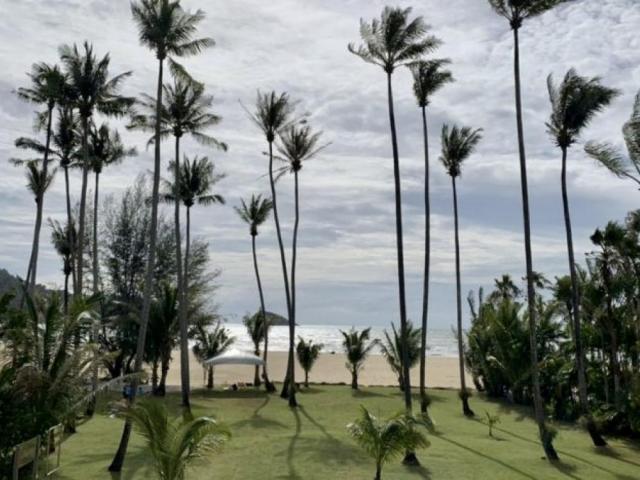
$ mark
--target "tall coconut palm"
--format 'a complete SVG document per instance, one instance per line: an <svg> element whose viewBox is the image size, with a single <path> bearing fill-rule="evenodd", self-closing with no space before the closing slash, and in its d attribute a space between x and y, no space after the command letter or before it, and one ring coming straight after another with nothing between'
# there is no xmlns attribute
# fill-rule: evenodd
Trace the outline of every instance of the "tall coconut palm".
<svg viewBox="0 0 640 480"><path fill-rule="evenodd" d="M629 179L640 186L640 92L636 96L632 116L624 125L622 131L627 150L628 156L625 157L623 153L611 144L605 143L588 142L585 147L585 151L593 158L617 177Z"/></svg>
<svg viewBox="0 0 640 480"><path fill-rule="evenodd" d="M582 131L598 113L611 103L618 94L616 90L603 86L598 77L588 78L579 76L574 69L570 69L566 74L560 86L556 86L551 75L548 78L548 88L552 111L547 127L548 131L554 142L561 150L562 156L561 184L569 266L572 288L573 329L575 340L579 400L582 414L586 415L588 429L595 446L603 446L607 443L599 435L589 410L585 364L585 354L582 344L580 305L580 295L574 253L567 184L567 159L568 149L577 142Z"/></svg>
<svg viewBox="0 0 640 480"><path fill-rule="evenodd" d="M254 346L254 353L256 356L260 356L260 346L265 336L265 330L264 317L260 311L257 315L247 316L243 319L243 324L245 325L248 334ZM254 386L259 387L261 384L259 370L259 366L255 364L254 379Z"/></svg>
<svg viewBox="0 0 640 480"><path fill-rule="evenodd" d="M199 143L226 151L227 146L203 131L221 122L221 118L209 111L213 102L213 97L205 94L204 85L196 82L177 78L173 85L165 84L163 88L163 95L160 107L160 138L165 138L171 136L175 137L175 156L173 162L174 189L177 187L181 169L180 155L181 139L188 134ZM188 341L187 300L186 283L184 279L188 278L182 267L182 251L180 209L180 202L175 202L174 207L176 262L176 272L179 297L179 313L181 337L180 345L181 355L181 382L183 407L190 408L190 390ZM146 112L135 116L130 127L154 131L156 123L156 99L144 94L139 102ZM155 137L150 139L150 143L155 142Z"/></svg>
<svg viewBox="0 0 640 480"><path fill-rule="evenodd" d="M261 195L253 195L248 203L241 199L241 206L234 208L242 220L249 225L250 234L252 239L252 250L253 262L260 301L260 315L265 326L264 331L264 348L263 357L264 361L263 370L263 376L267 391L272 392L276 389L269 380L267 367L268 353L268 340L269 326L266 314L265 303L261 280L258 265L256 246L256 238L259 233L258 228L267 220L270 213L273 208L273 202L267 198L263 199Z"/></svg>
<svg viewBox="0 0 640 480"><path fill-rule="evenodd" d="M19 138L15 143L18 148L29 150L42 154L47 151L58 160L60 168L64 170L65 184L66 210L67 216L67 224L73 223L71 203L69 173L69 169L74 165L79 155L78 149L80 142L81 136L78 131L78 121L74 111L69 104L67 97L58 101L57 121L51 137L51 141L52 145L48 148L36 139L24 137ZM70 260L72 285L74 293L76 289L75 252L73 249ZM73 241L77 241L76 236Z"/></svg>
<svg viewBox="0 0 640 480"><path fill-rule="evenodd" d="M273 91L269 93L262 93L258 90L254 113L247 111L252 121L258 126L265 136L268 146L269 163L268 168L272 203L282 269L288 320L291 324L291 298L286 260L279 219L275 184L273 144L278 133L296 123L298 119L294 117L295 104L286 92L279 94ZM286 398L289 390L289 381L288 376L292 366L290 356L282 389L281 397Z"/></svg>
<svg viewBox="0 0 640 480"><path fill-rule="evenodd" d="M348 46L349 51L368 63L381 67L387 75L387 95L392 147L395 195L396 228L400 321L402 335L406 334L407 315L406 310L403 239L400 170L392 87L392 75L396 68L414 62L437 47L440 43L435 37L427 35L428 27L420 16L410 20L411 9L385 7L379 19L373 19L370 23L360 20L360 33L363 43L357 48L353 43ZM412 403L410 382L408 379L404 397L407 413L412 411ZM418 463L414 455L405 458L405 463ZM405 378L409 379L407 362L403 361L405 374Z"/></svg>
<svg viewBox="0 0 640 480"><path fill-rule="evenodd" d="M85 238L86 208L86 199L88 180L88 172L90 168L90 155L89 138L92 118L95 113L101 113L110 116L122 116L126 114L133 103L133 98L121 96L119 90L122 81L132 73L126 72L109 79L109 71L110 57L108 53L100 59L94 54L92 45L85 41L81 50L77 45L71 46L65 45L60 48L60 53L68 80L68 93L71 103L78 113L82 134L82 184L78 225L78 242L76 263L77 277L77 289L75 293L80 296L83 292L83 276L84 272L83 257Z"/></svg>
<svg viewBox="0 0 640 480"><path fill-rule="evenodd" d="M559 457L552 444L552 436L545 426L545 416L544 405L540 390L539 371L536 338L536 297L533 279L533 268L528 185L521 92L519 32L525 20L536 17L569 0L488 0L495 12L507 20L513 32L514 38L514 82L516 115L523 215L526 272L529 327L529 335L532 375L532 381L535 416L544 450L548 460L554 460Z"/></svg>
<svg viewBox="0 0 640 480"><path fill-rule="evenodd" d="M66 78L57 65L52 66L45 63L37 63L32 66L32 71L28 75L32 83L31 87L24 87L17 90L18 96L33 103L45 106L46 111L39 115L37 124L46 126L46 140L41 153L43 154L42 173L43 178L47 178L54 108L59 104L64 95ZM35 229L36 233L33 245L26 280L28 290L32 295L36 282L37 264L38 258L40 225ZM15 144L20 147L22 139L18 139ZM39 203L44 205L44 198L39 198ZM42 221L41 215L38 221Z"/></svg>
<svg viewBox="0 0 640 480"><path fill-rule="evenodd" d="M33 268L29 270L34 276L28 277L26 283L27 289L25 293L30 294L29 291L34 289L35 285L32 280L35 278L35 270L36 258L38 251L37 245L40 235L43 213L43 198L45 193L52 183L56 173L56 169L45 171L44 165L41 165L40 159L30 160L24 160L12 159L11 162L15 165L24 165L26 169L27 187L29 191L33 194L36 205L36 216L34 224L34 229L32 251L29 263Z"/></svg>
<svg viewBox="0 0 640 480"><path fill-rule="evenodd" d="M311 340L306 341L301 336L296 347L296 353L299 363L305 374L304 387L309 388L309 373L317 360L321 351L324 347L324 345L320 343L315 343Z"/></svg>
<svg viewBox="0 0 640 480"><path fill-rule="evenodd" d="M161 169L161 116L164 62L168 59L173 72L183 77L184 69L172 58L194 55L215 44L212 38L194 38L198 25L204 18L204 12L199 10L194 13L185 11L178 0L134 0L131 4L132 15L138 29L140 43L153 51L158 62L155 129L153 182L152 191L152 211L149 235L149 251L145 273L142 316L140 323L136 351L135 370L139 371L142 365L147 327L152 298L156 254L159 192ZM131 431L131 423L126 421L119 446L109 469L112 473L121 471ZM133 395L130 400L134 401L137 388L132 388ZM135 377L132 386L137 387Z"/></svg>
<svg viewBox="0 0 640 480"><path fill-rule="evenodd" d="M461 391L460 396L463 406L463 412L465 416L474 416L474 412L470 408L468 403L469 393L466 389L462 321L461 282L458 216L458 206L456 180L461 174L463 162L473 153L481 138L481 129L472 130L471 128L443 125L441 137L442 152L440 159L447 173L451 177L453 197L454 224L455 244L457 325L457 334Z"/></svg>
<svg viewBox="0 0 640 480"><path fill-rule="evenodd" d="M288 376L290 389L288 393L289 407L297 406L295 395L295 337L296 315L296 270L298 233L300 216L299 201L299 173L303 166L328 145L318 145L323 132L313 132L309 125L293 125L281 132L279 136L278 152L287 163L281 172L290 171L294 176L294 189L295 215L292 244L291 271L291 306L289 322L289 343Z"/></svg>
<svg viewBox="0 0 640 480"><path fill-rule="evenodd" d="M123 144L120 136L117 130L111 130L108 124L104 123L99 127L92 126L90 133L89 147L90 157L90 166L95 176L94 191L93 214L92 252L93 294L97 294L99 290L98 253L98 216L99 194L99 182L100 176L104 168L120 163L125 158L138 154L135 148L126 148Z"/></svg>
<svg viewBox="0 0 640 480"><path fill-rule="evenodd" d="M72 260L73 250L75 246L75 238L76 234L73 222L71 224L61 225L59 221L55 220L49 219L49 223L52 231L51 240L55 250L62 259L63 263L64 285L64 293L63 302L64 314L68 315L69 297L69 277L73 272L73 265Z"/></svg>
<svg viewBox="0 0 640 480"><path fill-rule="evenodd" d="M414 81L413 88L418 105L421 110L422 118L425 163L424 192L425 214L425 251L423 289L423 298L420 357L420 383L421 411L426 414L429 401L426 391L426 360L427 338L429 294L430 254L430 189L428 125L426 111L433 95L448 83L453 82L453 76L451 72L443 68L451 62L447 58L425 61L418 61L410 66Z"/></svg>
<svg viewBox="0 0 640 480"><path fill-rule="evenodd" d="M345 365L349 370L352 376L351 388L355 390L359 389L358 378L359 373L363 368L364 362L370 353L377 344L377 340L370 341L370 336L371 328L367 328L359 332L354 327L347 331L339 330L343 337L343 347L347 360Z"/></svg>
<svg viewBox="0 0 640 480"><path fill-rule="evenodd" d="M199 417L194 419L184 418L180 420L171 419L165 405L158 402L147 401L131 407L125 411L125 417L136 426L140 435L146 440L153 462L153 467L160 480L184 480L187 468L197 460L201 460L205 453L209 453L220 448L231 435L228 429L210 417Z"/></svg>

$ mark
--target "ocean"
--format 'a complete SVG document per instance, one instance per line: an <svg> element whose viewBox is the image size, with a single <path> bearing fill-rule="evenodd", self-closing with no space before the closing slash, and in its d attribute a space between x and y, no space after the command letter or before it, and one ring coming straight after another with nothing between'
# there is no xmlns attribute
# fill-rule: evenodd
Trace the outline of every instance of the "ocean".
<svg viewBox="0 0 640 480"><path fill-rule="evenodd" d="M322 353L342 352L342 337L340 330L347 330L351 327L332 325L298 325L296 329L296 335L324 345ZM453 332L449 329L428 330L427 342L428 348L428 355L433 356L454 358L458 357L457 342ZM269 342L269 351L280 352L286 352L288 348L289 334L287 326L275 326L270 329ZM244 325L236 323L226 323L225 325L235 338L234 348L251 351L253 347ZM371 338L384 338L383 333L384 327L371 327ZM377 348L373 353L380 353ZM359 330L365 327L355 327Z"/></svg>

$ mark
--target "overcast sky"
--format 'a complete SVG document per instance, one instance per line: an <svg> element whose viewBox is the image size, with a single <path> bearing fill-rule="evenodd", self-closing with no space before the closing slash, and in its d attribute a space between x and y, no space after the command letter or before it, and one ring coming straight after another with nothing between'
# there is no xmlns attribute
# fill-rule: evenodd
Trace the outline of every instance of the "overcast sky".
<svg viewBox="0 0 640 480"><path fill-rule="evenodd" d="M301 215L298 276L298 322L304 324L385 325L398 319L392 164L384 72L347 53L346 44L358 39L359 19L377 17L386 2L375 0L183 0L186 9L202 8L208 13L199 34L215 38L217 47L184 62L193 76L204 82L215 98L215 109L225 120L210 132L231 146L227 153L214 152L186 139L183 150L189 155L209 155L228 176L218 187L228 206L194 207L193 233L208 242L213 266L222 270L217 300L223 312L232 322L257 306L248 230L230 207L253 193L268 193L265 141L239 104L252 105L257 89L289 92L311 116L311 123L333 144L301 171ZM524 270L520 189L513 100L512 35L505 20L493 13L485 0L422 0L418 2L395 2L401 6L415 5L414 15L423 15L443 44L435 57L450 57L456 82L437 94L429 110L432 163L432 326L446 328L456 319L451 185L437 159L442 122L484 127L484 140L465 166L459 188L463 290L489 287L496 276L508 272L520 280ZM525 24L521 34L524 117L528 153L534 241L534 268L552 277L568 272L560 192L560 155L544 130L549 111L545 77L552 72L558 79L572 66L582 75L601 76L605 84L620 89L623 94L593 122L582 138L622 143L620 128L630 114L634 95L640 87L640 7L636 0L575 0ZM24 277L30 250L35 208L33 200L26 192L23 172L6 161L19 153L12 147L15 137L32 134L34 106L20 101L11 91L28 83L25 74L36 61L56 62L58 45L89 40L98 54L112 53L111 74L134 70L123 89L125 94L154 93L157 65L153 54L139 45L127 0L0 0L0 227L0 266ZM394 76L402 177L409 317L420 321L424 227L422 138L419 111L412 95L410 74L400 69ZM585 158L580 144L569 153L569 186L577 257L591 249L588 238L594 229L638 206L639 192L629 183L617 180ZM268 310L284 312L284 297L274 227L269 221L257 239ZM142 135L121 130L126 144L139 148L140 155L102 174L102 195L119 195L139 173L152 168L152 151L146 151ZM38 281L61 285L61 264L49 244L50 231L45 226L42 236ZM279 184L279 200L286 244L290 248L293 183L288 177ZM45 217L64 219L64 182L60 175L46 197ZM166 165L173 149L167 142L162 155ZM71 178L75 199L80 189L78 176Z"/></svg>

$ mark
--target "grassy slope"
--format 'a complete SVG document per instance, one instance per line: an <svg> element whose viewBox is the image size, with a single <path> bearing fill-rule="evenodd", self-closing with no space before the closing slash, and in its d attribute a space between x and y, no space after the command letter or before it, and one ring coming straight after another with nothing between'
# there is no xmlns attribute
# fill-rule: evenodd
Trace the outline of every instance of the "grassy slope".
<svg viewBox="0 0 640 480"><path fill-rule="evenodd" d="M214 415L231 427L233 438L223 451L204 460L189 472L187 480L222 479L372 479L372 464L348 436L344 426L358 415L358 405L363 404L375 414L388 415L397 412L402 403L397 390L389 388L370 388L354 395L348 387L315 386L298 397L302 407L292 412L277 395L268 397L262 392L236 392L194 393L193 402L195 415ZM542 452L536 441L536 429L526 410L473 398L471 403L479 418L486 411L502 415L493 440L485 424L463 418L456 393L451 391L434 391L431 412L438 425L438 435L430 435L431 447L418 453L423 466L419 469L408 470L396 461L386 467L382 474L384 479L553 479L558 478L640 480L640 444L611 440L611 447L603 452L596 452L584 432L562 426L556 443L562 462L554 466L541 458ZM101 414L85 424L63 446L63 466L59 476L64 479L111 478L106 469L119 440L122 422ZM133 434L122 479L154 478L140 438ZM167 400L177 410L178 395L170 395Z"/></svg>

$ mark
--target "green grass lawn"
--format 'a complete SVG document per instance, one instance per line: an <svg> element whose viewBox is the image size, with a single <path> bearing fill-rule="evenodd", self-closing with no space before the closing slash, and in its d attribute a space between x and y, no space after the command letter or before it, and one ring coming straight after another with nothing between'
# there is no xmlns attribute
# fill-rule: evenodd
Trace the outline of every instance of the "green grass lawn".
<svg viewBox="0 0 640 480"><path fill-rule="evenodd" d="M292 410L276 395L267 396L263 391L223 392L193 392L193 406L195 415L211 415L222 421L231 429L233 436L222 452L210 455L188 472L188 480L235 479L371 479L374 475L373 464L352 441L344 427L359 414L359 404L365 405L373 414L386 416L398 412L403 401L395 388L369 388L354 393L345 386L314 386L299 395L300 408ZM556 443L562 461L554 465L543 459L535 425L530 419L528 410L474 397L471 402L479 420L484 417L484 410L501 415L501 422L490 439L487 426L478 420L466 419L462 414L456 391L431 391L433 400L431 411L437 426L437 434L429 436L431 447L418 452L422 467L409 469L396 462L385 467L383 478L390 479L594 479L640 480L640 444L614 439L606 450L598 451L592 447L588 435L577 429L562 425ZM61 470L57 476L62 479L112 479L106 470L120 439L122 420L108 417L105 400L101 413L79 427L78 432L64 443ZM122 479L155 479L141 438L134 433L122 475ZM169 395L166 400L178 414L179 395Z"/></svg>

